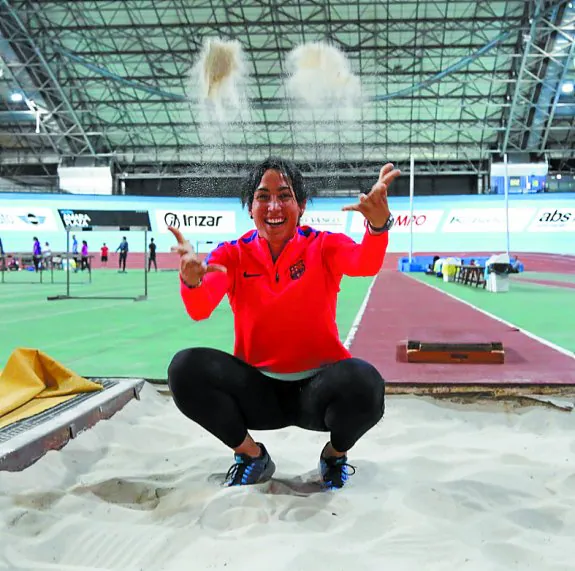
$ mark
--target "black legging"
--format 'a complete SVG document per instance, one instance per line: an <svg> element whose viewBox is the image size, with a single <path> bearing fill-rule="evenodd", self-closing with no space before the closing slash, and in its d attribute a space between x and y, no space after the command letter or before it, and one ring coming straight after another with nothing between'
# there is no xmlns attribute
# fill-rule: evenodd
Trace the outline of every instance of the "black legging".
<svg viewBox="0 0 575 571"><path fill-rule="evenodd" d="M119 257L119 268L125 271L126 268L127 252L123 251L121 251Z"/></svg>
<svg viewBox="0 0 575 571"><path fill-rule="evenodd" d="M248 430L267 430L295 426L314 431L331 432L331 443L336 450L343 452L351 449L358 439L377 423L383 417L385 389L384 381L378 371L367 362L354 358L343 360L328 366L313 376L302 381L281 381L266 376L255 368L227 353L212 348L193 348L177 352L168 368L168 382L176 405L182 413L200 425L231 448L236 448L244 441Z"/></svg>

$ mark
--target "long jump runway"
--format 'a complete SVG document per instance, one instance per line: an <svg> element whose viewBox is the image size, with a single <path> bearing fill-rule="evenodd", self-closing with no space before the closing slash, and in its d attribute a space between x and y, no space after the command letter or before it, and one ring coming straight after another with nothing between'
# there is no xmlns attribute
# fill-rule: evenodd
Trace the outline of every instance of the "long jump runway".
<svg viewBox="0 0 575 571"><path fill-rule="evenodd" d="M375 365L390 385L411 385L490 386L533 386L538 388L551 385L559 389L561 385L575 385L575 358L541 342L527 335L516 328L495 319L468 305L406 275L392 270L383 270L376 278L366 308L351 345L351 352L355 357L364 358ZM415 339L421 331L437 335L439 341L460 336L463 342L469 335L480 334L485 340L502 342L505 350L505 364L432 364L408 363L397 357L398 346L408 339Z"/></svg>

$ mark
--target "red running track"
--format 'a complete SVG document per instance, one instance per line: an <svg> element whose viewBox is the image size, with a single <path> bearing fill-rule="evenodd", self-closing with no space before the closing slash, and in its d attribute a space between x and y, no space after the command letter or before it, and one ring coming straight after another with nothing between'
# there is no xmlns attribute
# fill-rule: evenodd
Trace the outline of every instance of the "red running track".
<svg viewBox="0 0 575 571"><path fill-rule="evenodd" d="M480 385L551 384L556 385L575 384L575 359L539 342L475 309L399 272L383 270L376 280L364 314L351 346L353 355L373 363L388 382L410 384L467 384ZM397 346L409 338L414 339L430 331L435 332L438 341L452 340L454 335L462 342L476 334L486 341L502 341L506 354L506 363L498 365L443 364L421 364L402 362L396 358Z"/></svg>

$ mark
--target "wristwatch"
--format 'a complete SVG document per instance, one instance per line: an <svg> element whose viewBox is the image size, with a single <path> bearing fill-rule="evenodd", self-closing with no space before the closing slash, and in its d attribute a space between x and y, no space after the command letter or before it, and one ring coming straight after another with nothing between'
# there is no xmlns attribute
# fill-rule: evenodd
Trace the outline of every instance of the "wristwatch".
<svg viewBox="0 0 575 571"><path fill-rule="evenodd" d="M392 227L394 223L394 218L392 214L391 213L388 219L385 224L381 227L376 227L372 226L367 220L367 224L372 231L377 233L381 233L389 231Z"/></svg>

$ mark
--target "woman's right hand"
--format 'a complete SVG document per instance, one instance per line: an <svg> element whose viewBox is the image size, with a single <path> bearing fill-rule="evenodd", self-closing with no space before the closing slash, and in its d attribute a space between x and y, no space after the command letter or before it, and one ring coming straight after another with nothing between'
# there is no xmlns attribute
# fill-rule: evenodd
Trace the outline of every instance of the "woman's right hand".
<svg viewBox="0 0 575 571"><path fill-rule="evenodd" d="M168 226L168 230L173 234L177 241L177 245L171 247L171 251L180 255L180 275L183 281L190 287L197 287L201 282L203 277L206 273L215 271L226 272L226 267L218 264L205 264L195 252L193 247L189 241L185 239L180 230L172 226Z"/></svg>

